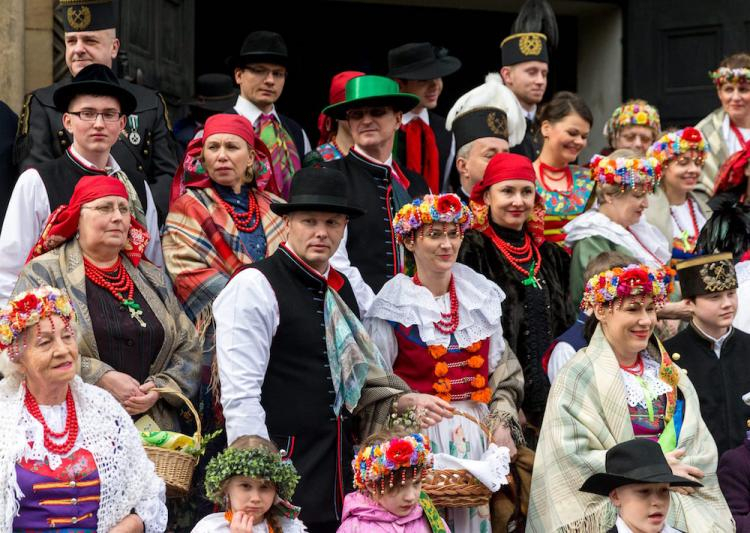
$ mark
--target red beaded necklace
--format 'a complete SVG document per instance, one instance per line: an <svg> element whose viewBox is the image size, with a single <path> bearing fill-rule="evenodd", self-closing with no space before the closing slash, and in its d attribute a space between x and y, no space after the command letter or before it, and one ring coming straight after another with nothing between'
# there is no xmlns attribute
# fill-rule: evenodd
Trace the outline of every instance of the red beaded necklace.
<svg viewBox="0 0 750 533"><path fill-rule="evenodd" d="M693 233L692 237L688 235L687 230L681 226L677 217L676 216L672 206L670 206L670 213L681 234L681 238L685 247L685 251L690 251L687 246L690 244L689 240L696 240L700 232L697 221L694 204L691 198L688 196L687 201L689 208L689 212L693 228Z"/></svg>
<svg viewBox="0 0 750 533"><path fill-rule="evenodd" d="M620 368L625 371L631 374L638 376L642 375L644 370L644 365L643 360L640 354L638 354L636 362L634 365L627 366L620 364Z"/></svg>
<svg viewBox="0 0 750 533"><path fill-rule="evenodd" d="M647 248L634 232L628 227L627 230L634 238L641 247L661 266L664 267L665 263L660 260L652 251Z"/></svg>
<svg viewBox="0 0 750 533"><path fill-rule="evenodd" d="M72 393L69 386L66 396L67 413L65 426L62 432L55 432L50 429L43 416L37 401L27 388L25 393L24 404L29 413L42 425L44 437L44 445L47 450L57 455L63 456L69 452L76 442L79 430L78 422ZM67 435L67 439L62 444L55 444L51 438L60 439Z"/></svg>
<svg viewBox="0 0 750 533"><path fill-rule="evenodd" d="M448 335L453 334L457 329L459 322L458 298L456 293L454 277L451 275L449 285L450 313L441 313L441 320L433 323L436 329L442 333ZM412 279L415 285L421 286L422 284L416 272Z"/></svg>
<svg viewBox="0 0 750 533"><path fill-rule="evenodd" d="M540 289L542 288L537 278L542 262L541 255L538 248L532 241L528 233L524 233L524 243L519 248L512 245L498 236L492 227L488 227L483 233L489 237L497 248L514 269L526 277L522 282L525 285L530 285ZM530 269L525 269L520 265L531 261Z"/></svg>
<svg viewBox="0 0 750 533"><path fill-rule="evenodd" d="M229 214L232 219L239 230L248 233L254 232L260 222L260 214L258 205L253 194L252 189L248 189L248 209L246 213L239 213L217 193L219 202ZM254 222L250 222L254 219Z"/></svg>
<svg viewBox="0 0 750 533"><path fill-rule="evenodd" d="M146 323L142 320L141 316L143 312L138 304L133 300L134 290L134 284L129 274L122 264L121 258L119 255L116 262L113 266L104 268L97 266L84 257L84 267L86 277L94 283L110 292L124 307L128 309L132 318L139 322L142 327L146 327Z"/></svg>
<svg viewBox="0 0 750 533"><path fill-rule="evenodd" d="M570 194L573 187L573 181L572 172L569 166L567 165L563 167L553 167L540 161L539 166L540 181L545 189L551 192L557 192L561 194ZM554 189L549 186L548 181L557 182L565 180L565 189L561 190ZM553 177L549 175L549 172L558 173L562 173L561 177Z"/></svg>

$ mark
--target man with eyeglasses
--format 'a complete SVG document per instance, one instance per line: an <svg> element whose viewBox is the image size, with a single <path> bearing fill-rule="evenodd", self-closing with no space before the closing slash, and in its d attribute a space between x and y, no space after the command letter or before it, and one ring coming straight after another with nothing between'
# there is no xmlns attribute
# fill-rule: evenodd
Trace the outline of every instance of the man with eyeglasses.
<svg viewBox="0 0 750 533"><path fill-rule="evenodd" d="M234 108L226 112L240 114L249 120L253 125L257 134L268 148L271 153L274 179L270 190L287 199L289 195L292 177L296 171L300 169L303 156L311 150L311 145L305 132L297 122L277 112L275 103L281 95L286 81L288 61L287 45L281 35L268 31L256 31L249 34L245 39L239 53L226 59L226 63L233 71L234 78L241 91Z"/></svg>
<svg viewBox="0 0 750 533"><path fill-rule="evenodd" d="M129 195L129 208L138 222L148 230L150 239L144 255L159 267L163 265L156 208L150 189L142 173L127 175L113 156L111 150L125 126L126 118L137 106L136 97L122 86L112 71L106 66L94 63L84 68L68 83L57 88L53 95L53 100L62 117L62 124L73 141L62 156L50 161L35 164L20 175L13 190L0 236L0 306L5 303L13 290L17 277L39 236L49 215L61 206L68 203L80 178L87 175L112 175L124 183Z"/></svg>
<svg viewBox="0 0 750 533"><path fill-rule="evenodd" d="M132 178L136 173L143 174L153 190L161 221L166 216L169 206L169 195L172 178L177 167L177 145L171 133L171 125L162 96L154 90L120 79L119 83L136 97L137 105L126 118L125 127L112 148L112 154L127 175ZM97 63L114 70L113 63L121 45L116 34L116 17L114 8L110 0L60 0L65 37L65 59L70 75L74 77L86 66ZM20 172L37 164L60 157L71 144L72 140L62 121L63 110L58 110L53 100L54 91L69 80L64 80L29 93L20 114L16 140L16 161Z"/></svg>
<svg viewBox="0 0 750 533"><path fill-rule="evenodd" d="M322 112L334 119L347 121L355 144L346 157L322 164L343 172L349 179L349 192L352 202L363 207L367 214L350 222L338 250L331 260L334 267L344 273L352 285L363 317L377 292L390 279L402 271L403 263L391 225L391 220L401 207L415 198L430 193L425 181L419 174L400 168L392 156L395 135L399 131L403 113L412 109L419 103L419 98L413 94L401 93L396 81L380 76L367 75L351 79L345 86L346 100L326 107Z"/></svg>

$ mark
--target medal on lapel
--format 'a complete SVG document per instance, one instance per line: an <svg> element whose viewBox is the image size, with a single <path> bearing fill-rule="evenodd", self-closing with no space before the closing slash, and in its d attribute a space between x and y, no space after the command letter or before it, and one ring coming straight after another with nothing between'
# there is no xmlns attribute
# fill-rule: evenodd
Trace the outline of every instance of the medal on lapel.
<svg viewBox="0 0 750 533"><path fill-rule="evenodd" d="M138 131L139 123L139 119L138 115L132 114L128 116L128 127L129 133L128 138L131 144L136 145L140 144L141 140L141 137Z"/></svg>

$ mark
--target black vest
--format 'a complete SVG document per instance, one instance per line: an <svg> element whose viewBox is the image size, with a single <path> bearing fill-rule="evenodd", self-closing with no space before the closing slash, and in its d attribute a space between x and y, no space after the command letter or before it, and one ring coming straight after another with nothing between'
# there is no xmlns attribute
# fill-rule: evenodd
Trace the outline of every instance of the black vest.
<svg viewBox="0 0 750 533"><path fill-rule="evenodd" d="M82 165L73 158L69 151L65 151L63 155L56 159L42 163L33 166L40 175L48 196L51 212L61 205L69 203L76 185L82 176L102 174L102 171L92 170ZM147 207L147 199L145 183L145 178L140 173L128 174L129 179L136 191L145 213Z"/></svg>
<svg viewBox="0 0 750 533"><path fill-rule="evenodd" d="M301 162L305 153L305 148L303 128L294 120L277 112L282 126L289 134L294 142ZM239 114L233 107L223 113L230 114ZM255 129L255 124L252 125Z"/></svg>
<svg viewBox="0 0 750 533"><path fill-rule="evenodd" d="M327 284L320 275L313 273L289 253L284 247L280 247L273 255L266 259L248 266L259 270L267 279L275 293L280 313L279 324L271 345L269 362L261 392L261 404L266 414L266 426L272 440L281 448L286 450L302 477L293 502L303 508L301 520L312 523L340 520L343 494L352 490L353 429L351 415L343 409L338 419L332 409L335 397L331 379L325 336L323 308ZM344 284L337 292L354 313L358 315L359 311L350 283L342 276Z"/></svg>
<svg viewBox="0 0 750 533"><path fill-rule="evenodd" d="M364 208L367 212L362 216L352 219L348 224L347 242L346 246L350 263L358 268L365 282L376 294L385 283L400 271L396 240L392 231L391 222L398 210L413 199L428 194L428 188L421 176L415 173L402 169L410 183L408 189L404 190L397 184L392 184L390 167L368 161L353 149L346 157L322 164L342 171L349 179L349 204Z"/></svg>

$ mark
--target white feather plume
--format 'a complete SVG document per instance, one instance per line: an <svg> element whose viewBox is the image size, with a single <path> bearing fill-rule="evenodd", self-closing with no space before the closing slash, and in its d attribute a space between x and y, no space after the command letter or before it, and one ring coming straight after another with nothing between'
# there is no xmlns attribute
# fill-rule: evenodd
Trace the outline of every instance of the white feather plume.
<svg viewBox="0 0 750 533"><path fill-rule="evenodd" d="M522 108L514 94L503 83L499 73L488 73L485 79L485 83L467 92L458 99L448 114L446 121L446 129L451 130L454 119L461 114L479 107L495 107L504 111L507 117L509 133L509 145L513 147L521 143L526 131L526 123Z"/></svg>

